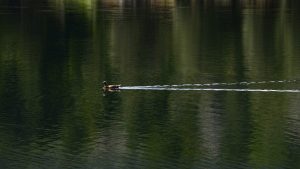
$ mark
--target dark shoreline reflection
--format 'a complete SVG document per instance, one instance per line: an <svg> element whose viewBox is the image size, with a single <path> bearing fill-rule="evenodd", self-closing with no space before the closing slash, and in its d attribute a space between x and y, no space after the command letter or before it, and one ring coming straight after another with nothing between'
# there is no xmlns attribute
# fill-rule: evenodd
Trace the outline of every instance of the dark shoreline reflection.
<svg viewBox="0 0 300 169"><path fill-rule="evenodd" d="M155 168L295 168L299 167L300 145L299 93L257 92L271 89L278 91L299 90L299 80L300 24L299 1L293 0L247 0L241 1L227 0L97 0L15 1L2 0L0 6L0 168ZM239 92L226 90L222 91L130 90L108 93L103 98L102 87L103 80L124 86L147 86L158 85L236 83L232 86L221 87L243 90L251 86L256 92L245 91ZM236 82L270 82L272 81L281 83L258 83L247 86Z"/></svg>

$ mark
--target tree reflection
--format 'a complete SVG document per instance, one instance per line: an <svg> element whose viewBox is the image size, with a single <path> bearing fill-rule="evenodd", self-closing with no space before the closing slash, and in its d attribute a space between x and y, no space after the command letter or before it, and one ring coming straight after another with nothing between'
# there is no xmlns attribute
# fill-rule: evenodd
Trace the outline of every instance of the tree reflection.
<svg viewBox="0 0 300 169"><path fill-rule="evenodd" d="M218 93L183 93L166 91L160 92L123 91L102 97L101 84L103 80L129 85L144 85L225 82L294 79L299 78L299 21L299 1L249 0L242 1L230 0L122 0L61 0L40 2L20 1L0 1L1 12L8 13L0 16L0 110L1 148L27 145L26 151L36 150L40 146L45 149L41 154L46 157L52 147L63 158L70 158L67 154L96 158L102 154L100 161L112 158L130 168L132 161L121 156L127 153L136 158L138 162L147 161L152 168L157 168L167 161L180 168L190 168L207 163L218 166L223 165L239 168L229 161L243 162L252 167L262 168L274 165L283 169L287 165L298 166L299 149L296 144L286 141L286 127L295 132L299 122L295 120L291 122L287 119L295 119L299 110L296 97L284 95L222 92ZM0 156L9 157L4 150ZM113 163L109 160L106 165ZM23 128L20 132L16 128ZM289 150L294 146L296 150Z"/></svg>

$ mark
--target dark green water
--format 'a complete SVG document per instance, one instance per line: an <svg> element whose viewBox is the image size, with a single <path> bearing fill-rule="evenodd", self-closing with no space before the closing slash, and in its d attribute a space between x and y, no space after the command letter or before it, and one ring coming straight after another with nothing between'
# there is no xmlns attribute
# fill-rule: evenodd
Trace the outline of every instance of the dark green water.
<svg viewBox="0 0 300 169"><path fill-rule="evenodd" d="M110 0L50 0L42 2L0 0L0 169L37 168L80 168L84 169L101 168L236 168L279 169L284 168L295 169L300 167L300 93L295 90L300 90L300 5L298 0L246 0L242 1L216 0L183 1L177 0ZM103 80L131 87L131 90L124 90L103 94L101 89ZM147 90L132 86L177 85L190 84L176 87L176 90ZM233 90L195 90L196 89L229 89ZM297 92L285 92L291 90Z"/></svg>

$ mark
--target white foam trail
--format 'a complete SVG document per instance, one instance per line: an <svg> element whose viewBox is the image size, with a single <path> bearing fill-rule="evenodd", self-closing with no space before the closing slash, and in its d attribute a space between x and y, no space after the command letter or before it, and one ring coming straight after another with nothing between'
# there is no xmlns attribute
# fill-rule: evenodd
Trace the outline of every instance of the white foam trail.
<svg viewBox="0 0 300 169"><path fill-rule="evenodd" d="M226 91L247 92L280 92L299 93L300 91L300 90L296 89L294 90L290 90L260 89L232 89L222 88L224 89L216 88L194 88L197 87L207 87L224 86L228 86L241 85L245 86L259 84L268 84L273 83L271 84L282 83L292 83L299 82L296 80L280 80L276 81L272 80L273 81L254 81L250 82L242 81L244 82L224 83L218 83L188 84L167 85L161 85L141 86L128 86L120 87L120 89L127 90L162 90L183 91Z"/></svg>
<svg viewBox="0 0 300 169"><path fill-rule="evenodd" d="M211 88L182 88L158 87L141 87L135 86L133 87L122 87L119 89L126 90L150 90L167 91L225 91L242 92L271 92L288 93L300 93L300 90L285 90L267 89L229 89Z"/></svg>
<svg viewBox="0 0 300 169"><path fill-rule="evenodd" d="M212 83L194 84L186 84L168 85L161 85L143 86L130 86L133 87L152 88L163 88L184 87L199 87L216 86L227 86L242 85L246 86L250 85L261 84L280 83L294 83L298 81L296 80L280 80L276 81L272 80L273 81L259 81L247 82L245 81L241 82L223 83Z"/></svg>

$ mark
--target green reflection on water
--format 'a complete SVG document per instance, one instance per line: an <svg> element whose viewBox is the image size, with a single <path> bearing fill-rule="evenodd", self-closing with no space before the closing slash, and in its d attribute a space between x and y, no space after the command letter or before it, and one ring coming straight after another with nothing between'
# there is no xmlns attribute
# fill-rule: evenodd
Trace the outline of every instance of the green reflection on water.
<svg viewBox="0 0 300 169"><path fill-rule="evenodd" d="M298 94L282 93L252 93L188 91L124 91L112 93L102 96L101 83L104 80L125 85L141 85L257 81L299 79L299 30L297 1L260 1L254 4L249 1L241 2L217 1L213 3L206 1L141 1L77 1L73 0L42 3L18 2L2 2L0 22L0 163L5 168L15 168L39 164L48 168L136 168L279 168L296 168L299 164L299 117ZM258 84L253 88L286 89L299 89L299 81L293 83Z"/></svg>

